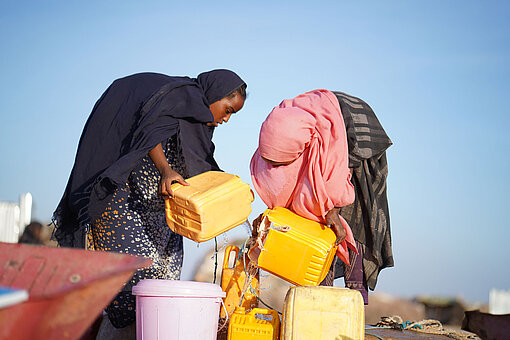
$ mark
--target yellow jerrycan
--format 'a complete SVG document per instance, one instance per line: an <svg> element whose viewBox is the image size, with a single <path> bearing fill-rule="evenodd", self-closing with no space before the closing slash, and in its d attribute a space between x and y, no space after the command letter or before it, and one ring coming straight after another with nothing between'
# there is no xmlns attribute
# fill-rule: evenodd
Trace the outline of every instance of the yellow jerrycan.
<svg viewBox="0 0 510 340"><path fill-rule="evenodd" d="M251 205L254 195L249 185L243 182L238 176L218 171L208 171L190 178L186 180L189 186L185 186L175 182L171 187L175 196L165 200L166 221L171 230L196 242L204 242L243 223L248 217L251 212Z"/></svg>
<svg viewBox="0 0 510 340"><path fill-rule="evenodd" d="M280 320L277 311L269 309L254 308L248 314L243 307L237 307L232 316L229 324L228 333L228 340L279 340L280 324Z"/></svg>
<svg viewBox="0 0 510 340"><path fill-rule="evenodd" d="M236 246L228 246L225 251L223 266L222 270L221 287L226 294L224 299L224 303L226 310L222 308L220 316L222 318L226 318L226 312L227 312L230 316L239 305L243 289L246 288L241 306L248 310L257 307L258 305L257 295L253 294L250 288L245 286L246 274L244 265L249 263L249 259L245 256L245 262L239 255L240 249ZM258 295L259 287L258 270L255 275L251 278L251 287ZM232 268L229 267L229 262L232 254L234 254L234 263Z"/></svg>
<svg viewBox="0 0 510 340"><path fill-rule="evenodd" d="M328 272L336 253L335 242L337 238L331 229L317 222L302 217L285 208L277 207L272 209L267 209L263 215L272 223L269 228L262 231L261 241L258 241L258 246L251 249L249 253L250 258L256 263L258 267L296 285L319 285L326 276ZM263 220L261 225L265 224Z"/></svg>
<svg viewBox="0 0 510 340"><path fill-rule="evenodd" d="M364 303L360 291L343 288L320 286L302 286L289 288L285 298L280 340L299 340L312 339L316 340L337 339L350 339L363 340L365 332Z"/></svg>

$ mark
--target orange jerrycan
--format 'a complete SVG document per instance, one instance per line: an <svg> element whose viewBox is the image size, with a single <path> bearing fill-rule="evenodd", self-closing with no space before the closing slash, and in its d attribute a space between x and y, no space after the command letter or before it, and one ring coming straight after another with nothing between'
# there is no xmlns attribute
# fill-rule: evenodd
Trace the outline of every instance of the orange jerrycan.
<svg viewBox="0 0 510 340"><path fill-rule="evenodd" d="M243 307L237 307L230 320L228 332L228 340L278 340L279 337L280 321L278 314L275 310L268 309L254 308L248 314Z"/></svg>
<svg viewBox="0 0 510 340"><path fill-rule="evenodd" d="M365 333L364 304L360 291L343 288L320 286L301 286L289 288L285 298L280 340L319 339L352 339L363 340Z"/></svg>
<svg viewBox="0 0 510 340"><path fill-rule="evenodd" d="M249 253L250 258L256 263L258 267L296 285L318 285L325 278L334 258L336 251L335 242L337 238L331 229L317 222L302 217L282 207L265 210L263 217L271 222L269 229L259 230L259 237L258 246L251 249ZM263 219L261 226L265 224Z"/></svg>
<svg viewBox="0 0 510 340"><path fill-rule="evenodd" d="M249 185L243 182L238 176L218 171L209 171L185 180L190 186L185 186L175 182L171 187L175 197L165 199L165 208L167 224L175 232L197 242L206 241L243 223L248 217L251 212L251 206L254 196Z"/></svg>
<svg viewBox="0 0 510 340"><path fill-rule="evenodd" d="M222 290L227 294L224 300L226 311L222 308L220 316L226 318L226 312L230 315L234 312L235 308L238 307L242 296L243 290L245 290L241 306L248 310L249 310L258 306L257 296L250 290L252 289L258 294L259 287L258 272L253 276L250 277L251 282L249 287L246 281L245 262L248 266L249 260L245 255L245 261L239 255L240 249L236 246L226 247L222 272L221 285ZM235 254L233 267L229 268L229 261L232 253Z"/></svg>

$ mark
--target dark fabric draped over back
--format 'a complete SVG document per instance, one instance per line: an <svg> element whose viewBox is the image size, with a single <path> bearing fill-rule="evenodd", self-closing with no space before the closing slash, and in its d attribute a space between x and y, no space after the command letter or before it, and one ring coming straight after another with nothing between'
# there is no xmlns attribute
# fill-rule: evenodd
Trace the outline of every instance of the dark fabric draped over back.
<svg viewBox="0 0 510 340"><path fill-rule="evenodd" d="M60 245L82 247L84 230L103 211L106 198L113 193L119 183L126 182L132 170L145 155L159 143L178 133L188 173L191 176L210 170L220 170L214 158L213 129L205 124L213 121L209 99L219 100L244 84L243 80L230 70L215 70L200 74L196 80L188 77L175 77L154 73L142 73L115 80L97 102L84 128L78 147L75 163L62 199L54 214L54 220L57 228L55 234Z"/></svg>
<svg viewBox="0 0 510 340"><path fill-rule="evenodd" d="M347 133L349 152L349 167L353 169L352 181L356 192L354 204L341 208L341 214L349 224L356 240L363 246L363 267L367 283L370 289L375 289L378 275L380 270L394 265L391 244L390 218L387 197L386 181L388 173L388 169L385 151L392 143L369 105L360 99L341 92L332 92L337 96L345 123Z"/></svg>

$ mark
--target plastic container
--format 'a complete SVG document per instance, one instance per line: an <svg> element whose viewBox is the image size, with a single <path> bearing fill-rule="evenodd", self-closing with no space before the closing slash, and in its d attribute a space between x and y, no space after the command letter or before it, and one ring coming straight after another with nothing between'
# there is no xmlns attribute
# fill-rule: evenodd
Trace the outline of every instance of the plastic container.
<svg viewBox="0 0 510 340"><path fill-rule="evenodd" d="M26 290L0 286L0 309L5 308L9 306L15 305L28 300L29 296L28 292Z"/></svg>
<svg viewBox="0 0 510 340"><path fill-rule="evenodd" d="M175 182L171 187L175 197L165 200L165 207L167 224L175 232L197 242L206 241L243 223L248 217L251 212L251 206L254 196L250 186L242 181L238 176L218 171L209 171L185 180L190 186L184 186Z"/></svg>
<svg viewBox="0 0 510 340"><path fill-rule="evenodd" d="M276 340L279 338L280 320L278 314L275 310L267 309L255 308L246 314L244 307L237 307L230 320L228 332L228 340Z"/></svg>
<svg viewBox="0 0 510 340"><path fill-rule="evenodd" d="M258 267L296 285L318 285L325 278L334 258L336 251L335 242L337 238L331 229L317 222L306 219L284 208L276 207L277 208L265 210L264 215L272 224L262 242L261 248L252 248L249 254L250 258L256 263Z"/></svg>
<svg viewBox="0 0 510 340"><path fill-rule="evenodd" d="M364 308L363 299L359 291L343 288L320 286L303 286L299 287L290 287L285 298L282 323L281 340L319 339L356 339L363 340L365 331Z"/></svg>
<svg viewBox="0 0 510 340"><path fill-rule="evenodd" d="M246 275L244 264L248 265L249 259L246 257L244 262L242 258L239 258L239 248L236 246L228 246L225 251L221 282L221 288L226 294L224 301L225 309L221 309L220 316L225 319L227 313L231 315L240 302L242 293L245 285ZM258 306L258 300L256 295L251 292L250 287L247 286L241 306L248 310L250 310ZM259 289L259 277L258 272L251 280L251 288L258 293ZM232 268L229 267L229 262L233 253L235 262Z"/></svg>
<svg viewBox="0 0 510 340"><path fill-rule="evenodd" d="M137 340L216 340L220 305L225 294L217 284L188 281L166 280L159 280L147 279L139 282L132 291L136 298L136 324Z"/></svg>

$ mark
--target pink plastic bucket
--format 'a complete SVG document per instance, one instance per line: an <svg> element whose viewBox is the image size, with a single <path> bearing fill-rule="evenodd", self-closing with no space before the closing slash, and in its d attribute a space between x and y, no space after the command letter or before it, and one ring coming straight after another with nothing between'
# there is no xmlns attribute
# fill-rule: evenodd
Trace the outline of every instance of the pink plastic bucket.
<svg viewBox="0 0 510 340"><path fill-rule="evenodd" d="M191 340L195 339L206 340L216 340L219 314L222 299L226 295L217 284L190 281L160 280L147 279L139 282L132 291L136 298L136 324L137 340Z"/></svg>

